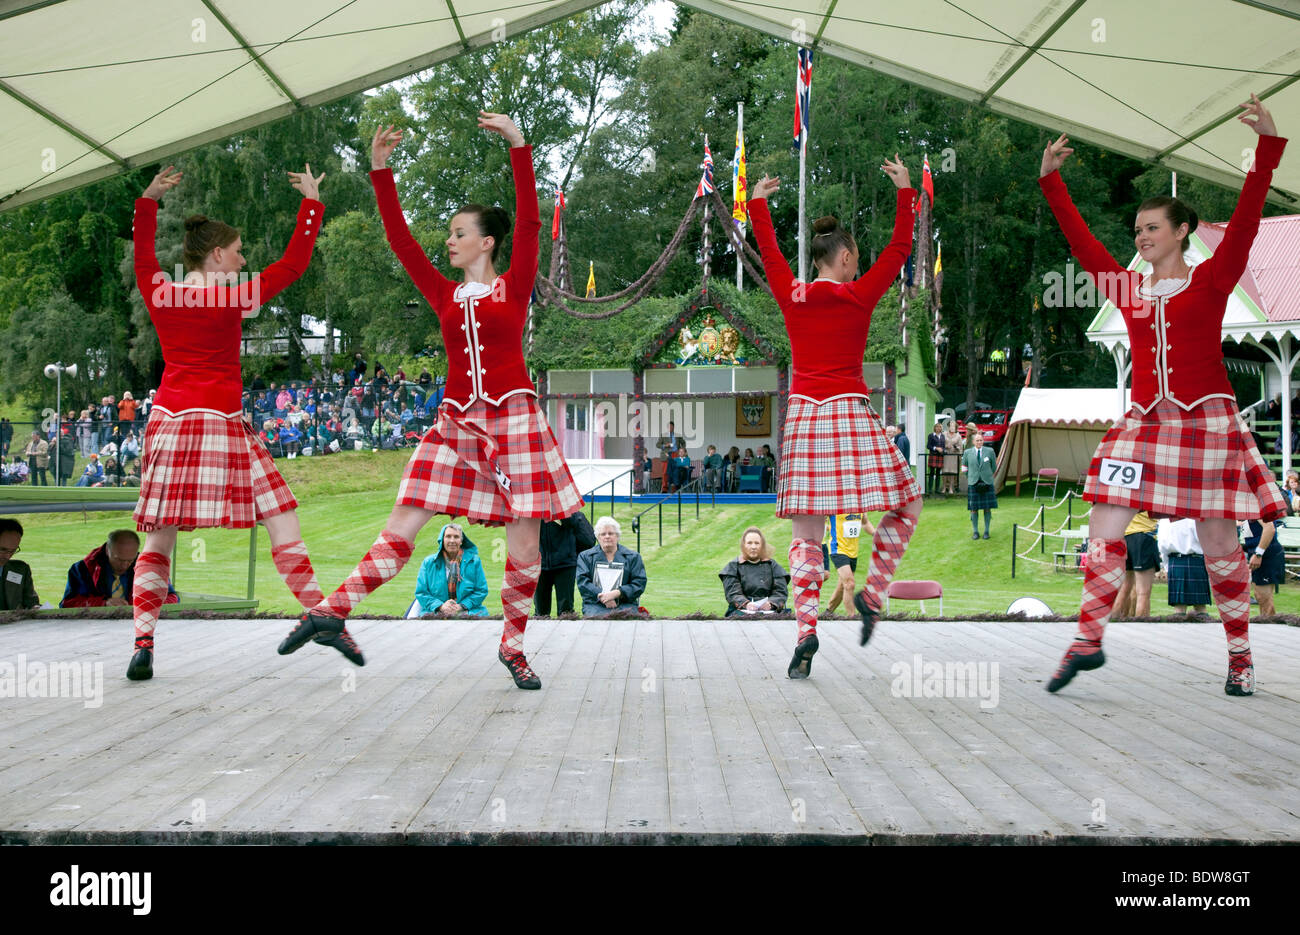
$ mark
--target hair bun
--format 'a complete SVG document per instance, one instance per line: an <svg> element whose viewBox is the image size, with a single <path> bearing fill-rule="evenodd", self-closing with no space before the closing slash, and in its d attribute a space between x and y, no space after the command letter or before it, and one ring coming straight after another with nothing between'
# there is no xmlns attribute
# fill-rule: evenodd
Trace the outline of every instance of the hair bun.
<svg viewBox="0 0 1300 935"><path fill-rule="evenodd" d="M192 232L197 230L209 222L210 219L207 216L201 215L193 215L187 218L184 222L184 228L186 232Z"/></svg>
<svg viewBox="0 0 1300 935"><path fill-rule="evenodd" d="M836 217L828 215L819 218L814 221L812 225L814 233L819 235L830 233L839 228L839 223Z"/></svg>
<svg viewBox="0 0 1300 935"><path fill-rule="evenodd" d="M490 210L495 219L498 221L503 231L503 236L510 231L512 224L512 220L510 215L506 210L499 206L493 206Z"/></svg>
<svg viewBox="0 0 1300 935"><path fill-rule="evenodd" d="M1198 214L1188 206L1187 211L1189 216L1188 223L1188 232L1189 234L1195 231L1198 225Z"/></svg>

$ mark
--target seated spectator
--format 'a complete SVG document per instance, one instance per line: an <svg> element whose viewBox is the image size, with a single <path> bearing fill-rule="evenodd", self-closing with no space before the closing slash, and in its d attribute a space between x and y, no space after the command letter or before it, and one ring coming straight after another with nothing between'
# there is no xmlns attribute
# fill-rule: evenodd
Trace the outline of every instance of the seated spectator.
<svg viewBox="0 0 1300 935"><path fill-rule="evenodd" d="M105 472L97 454L91 453L80 477L74 486L81 487L87 487L102 486L105 476Z"/></svg>
<svg viewBox="0 0 1300 935"><path fill-rule="evenodd" d="M134 530L121 529L110 532L106 542L69 568L67 585L60 607L103 606L130 606L132 602L134 571L140 548L140 538ZM178 596L169 583L165 604L178 603Z"/></svg>
<svg viewBox="0 0 1300 935"><path fill-rule="evenodd" d="M9 484L21 484L27 481L29 473L29 465L16 454L13 458L12 464L8 466L8 472L7 476Z"/></svg>
<svg viewBox="0 0 1300 935"><path fill-rule="evenodd" d="M140 462L138 459L132 462L121 481L121 486L126 487L141 487Z"/></svg>
<svg viewBox="0 0 1300 935"><path fill-rule="evenodd" d="M746 448L742 457L741 456L740 464L746 466L752 465L754 462L755 456L752 448Z"/></svg>
<svg viewBox="0 0 1300 935"><path fill-rule="evenodd" d="M618 544L622 527L611 517L606 516L597 520L595 527L597 545L579 554L576 574L578 587L583 599L583 616L588 617L604 617L615 611L637 611L647 583L643 560L639 554Z"/></svg>
<svg viewBox="0 0 1300 935"><path fill-rule="evenodd" d="M738 447L733 445L723 459L724 463L726 491L734 492L738 485L738 469L741 457Z"/></svg>
<svg viewBox="0 0 1300 935"><path fill-rule="evenodd" d="M723 459L714 445L708 445L706 456L702 462L702 470L706 485L709 490L715 491L719 490L723 479Z"/></svg>
<svg viewBox="0 0 1300 935"><path fill-rule="evenodd" d="M686 484L690 480L691 468L691 462L684 440L679 440L677 448L673 453L670 459L667 472L670 491L675 490Z"/></svg>
<svg viewBox="0 0 1300 935"><path fill-rule="evenodd" d="M421 566L417 580L416 599L418 606L407 616L435 615L447 617L454 616L486 616L489 612L483 604L488 592L487 582L477 548L458 524L448 523L442 527L439 537L439 551L425 559Z"/></svg>
<svg viewBox="0 0 1300 935"><path fill-rule="evenodd" d="M134 461L139 458L140 452L140 444L134 432L130 432L122 443L120 452L121 456L121 461L124 466L128 466Z"/></svg>
<svg viewBox="0 0 1300 935"><path fill-rule="evenodd" d="M1293 515L1300 514L1300 474L1291 469L1286 475L1282 492L1290 513Z"/></svg>
<svg viewBox="0 0 1300 935"><path fill-rule="evenodd" d="M21 540L23 536L23 526L13 518L0 519L0 610L16 610L40 607L40 600L34 589L32 572L28 564L13 557L21 551Z"/></svg>
<svg viewBox="0 0 1300 935"><path fill-rule="evenodd" d="M719 574L727 601L726 616L762 613L774 613L784 610L787 598L787 574L780 564L771 559L772 551L759 528L751 526L742 533L740 556L727 564Z"/></svg>
<svg viewBox="0 0 1300 935"><path fill-rule="evenodd" d="M120 481L123 476L123 474L120 464L116 458L110 457L105 460L103 465L104 475L102 482L92 485L98 487L111 487L120 486Z"/></svg>
<svg viewBox="0 0 1300 935"><path fill-rule="evenodd" d="M299 428L287 421L279 428L278 439L285 455L290 458L294 458L301 452L303 435Z"/></svg>

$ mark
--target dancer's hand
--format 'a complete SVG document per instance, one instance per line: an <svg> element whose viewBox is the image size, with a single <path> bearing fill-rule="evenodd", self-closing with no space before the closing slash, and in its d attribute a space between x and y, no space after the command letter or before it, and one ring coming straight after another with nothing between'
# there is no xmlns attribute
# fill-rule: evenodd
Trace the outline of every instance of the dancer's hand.
<svg viewBox="0 0 1300 935"><path fill-rule="evenodd" d="M388 158L402 139L403 131L390 125L386 128L381 127L376 130L372 139L371 154L371 166L372 170L384 169Z"/></svg>
<svg viewBox="0 0 1300 935"><path fill-rule="evenodd" d="M881 168L890 178L899 190L911 188L909 173L896 152L893 162L887 158Z"/></svg>
<svg viewBox="0 0 1300 935"><path fill-rule="evenodd" d="M1074 150L1070 148L1068 139L1063 132L1057 140L1047 145L1044 150L1040 171L1040 178L1044 177L1061 168L1069 155L1073 154Z"/></svg>
<svg viewBox="0 0 1300 935"><path fill-rule="evenodd" d="M1271 115L1259 99L1256 94L1252 92L1250 101L1240 105L1246 112L1238 116L1239 120L1249 126L1259 135L1277 136L1276 128Z"/></svg>
<svg viewBox="0 0 1300 935"><path fill-rule="evenodd" d="M502 135L513 149L525 145L524 137L508 115L493 113L481 110L478 119L478 127Z"/></svg>
<svg viewBox="0 0 1300 935"><path fill-rule="evenodd" d="M175 170L174 166L169 166L157 174L144 191L142 197L158 200L162 195L179 184L183 176L182 172Z"/></svg>
<svg viewBox="0 0 1300 935"><path fill-rule="evenodd" d="M301 193L305 199L319 200L319 185L324 176L324 172L318 177L313 177L310 165L306 163L306 171L302 173L288 172L291 185Z"/></svg>
<svg viewBox="0 0 1300 935"><path fill-rule="evenodd" d="M778 176L774 178L764 175L756 184L750 197L751 200L766 199L779 188L780 181Z"/></svg>

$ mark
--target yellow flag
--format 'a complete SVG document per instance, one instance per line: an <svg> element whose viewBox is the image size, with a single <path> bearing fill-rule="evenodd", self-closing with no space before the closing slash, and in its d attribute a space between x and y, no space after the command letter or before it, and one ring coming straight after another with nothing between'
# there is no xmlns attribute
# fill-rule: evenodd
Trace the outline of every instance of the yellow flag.
<svg viewBox="0 0 1300 935"><path fill-rule="evenodd" d="M941 250L941 246L937 248L935 265L934 270L936 277L942 272Z"/></svg>
<svg viewBox="0 0 1300 935"><path fill-rule="evenodd" d="M594 261L591 260L589 270L589 278L587 283L586 294L586 298L592 298L596 296L596 286L594 276Z"/></svg>
<svg viewBox="0 0 1300 935"><path fill-rule="evenodd" d="M742 134L738 128L736 139L736 147L733 165L733 218L743 224L747 221L747 188L744 139Z"/></svg>

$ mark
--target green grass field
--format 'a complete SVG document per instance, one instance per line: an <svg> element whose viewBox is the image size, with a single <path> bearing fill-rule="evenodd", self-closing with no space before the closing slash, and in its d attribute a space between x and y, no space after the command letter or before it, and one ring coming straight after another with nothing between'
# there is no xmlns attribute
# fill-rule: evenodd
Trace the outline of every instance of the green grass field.
<svg viewBox="0 0 1300 935"><path fill-rule="evenodd" d="M917 531L897 573L899 578L932 579L943 583L945 616L1002 613L1018 596L1037 596L1062 616L1078 613L1081 575L1052 571L1050 539L1046 555L1031 554L1046 565L1018 560L1016 578L1011 578L1011 523L1030 523L1040 505L1027 496L1004 496L994 514L991 540L972 541L964 498L928 501ZM346 576L377 535L391 509L407 452L358 452L324 458L277 462L299 500L302 529L322 586L330 591ZM741 532L752 524L762 528L785 567L791 523L775 518L772 504L704 509L696 522L693 505L683 507L683 532L677 533L675 503L664 512L664 543L658 546L653 513L647 515L641 543L649 581L643 604L656 616L670 617L698 612L721 615L724 602L718 572L737 552ZM40 598L55 605L62 596L67 568L104 540L110 529L131 525L129 513L37 514L20 517L26 529L22 556L33 568ZM179 590L242 597L245 591L248 531L202 530L179 536L175 580ZM441 517L424 529L416 543L415 557L397 578L366 600L357 611L362 614L401 615L412 600L419 564L435 546ZM261 611L296 615L298 607L271 564L267 536L259 530L256 589ZM505 559L504 531L472 526L468 532L481 551L490 590L487 607L499 614L499 587ZM1300 588L1288 584L1277 596L1278 613L1300 614ZM622 544L636 548L629 505L616 503L614 515L623 526ZM1164 584L1156 582L1151 609L1156 616L1169 612ZM1047 528L1056 528L1065 518L1064 506L1047 516ZM859 560L858 585L865 579L866 562ZM823 589L823 609L831 592L829 582ZM926 603L927 613L938 614L937 605ZM915 604L895 605L895 611L913 609Z"/></svg>

